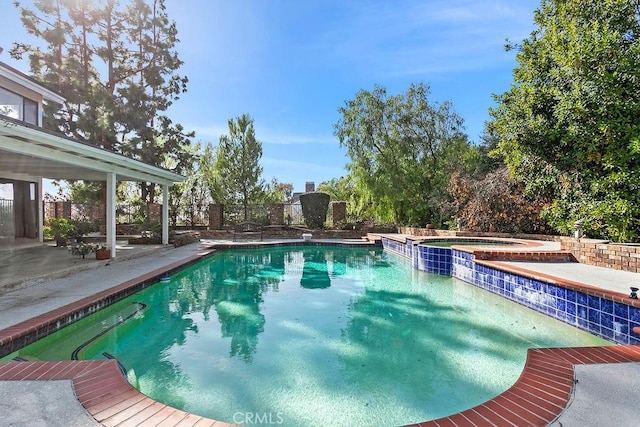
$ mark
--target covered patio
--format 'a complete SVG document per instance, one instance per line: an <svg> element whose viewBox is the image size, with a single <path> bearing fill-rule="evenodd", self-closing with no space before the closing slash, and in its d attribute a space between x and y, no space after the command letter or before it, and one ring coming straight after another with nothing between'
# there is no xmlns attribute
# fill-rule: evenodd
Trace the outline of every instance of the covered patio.
<svg viewBox="0 0 640 427"><path fill-rule="evenodd" d="M43 193L42 182L43 178L55 180L74 180L101 181L106 183L106 245L111 251L111 258L117 257L116 232L116 182L121 181L150 182L161 186L163 195L162 210L162 244L167 245L169 240L168 221L168 188L174 183L184 181L184 177L171 171L147 164L56 133L46 131L33 125L4 116L0 116L0 181L9 182L30 183L20 195L20 206L27 206L20 213L31 217L25 226L33 228L34 238L30 239L18 238L8 243L14 246L22 246L27 243L43 243ZM34 211L29 216L29 209Z"/></svg>

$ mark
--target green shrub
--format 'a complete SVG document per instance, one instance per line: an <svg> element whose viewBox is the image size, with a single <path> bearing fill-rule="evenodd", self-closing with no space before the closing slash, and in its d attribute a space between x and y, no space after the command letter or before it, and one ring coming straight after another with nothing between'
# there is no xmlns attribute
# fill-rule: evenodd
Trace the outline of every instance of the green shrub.
<svg viewBox="0 0 640 427"><path fill-rule="evenodd" d="M322 229L326 220L330 198L329 194L322 192L311 192L300 195L300 200L304 219L307 226L312 229Z"/></svg>

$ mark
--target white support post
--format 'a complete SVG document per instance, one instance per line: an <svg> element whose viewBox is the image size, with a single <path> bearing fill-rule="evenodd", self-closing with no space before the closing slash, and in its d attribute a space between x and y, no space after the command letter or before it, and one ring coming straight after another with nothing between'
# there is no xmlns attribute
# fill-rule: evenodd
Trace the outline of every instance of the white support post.
<svg viewBox="0 0 640 427"><path fill-rule="evenodd" d="M168 185L164 184L162 188L163 188L163 193L162 216L162 245L168 245L169 237L169 202L168 204L169 198L169 189Z"/></svg>
<svg viewBox="0 0 640 427"><path fill-rule="evenodd" d="M106 244L110 249L112 258L116 257L116 173L107 173L106 188Z"/></svg>
<svg viewBox="0 0 640 427"><path fill-rule="evenodd" d="M43 180L40 176L38 183L38 193L37 197L38 203L38 221L37 225L38 229L38 239L39 243L44 243L44 208L43 193L44 195L43 186Z"/></svg>

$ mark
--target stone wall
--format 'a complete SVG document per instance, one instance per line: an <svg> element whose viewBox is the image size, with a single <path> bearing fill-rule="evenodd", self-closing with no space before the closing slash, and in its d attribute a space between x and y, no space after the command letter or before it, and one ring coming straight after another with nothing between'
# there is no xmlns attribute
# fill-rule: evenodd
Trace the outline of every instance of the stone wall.
<svg viewBox="0 0 640 427"><path fill-rule="evenodd" d="M579 239L564 237L561 240L561 250L571 252L580 263L626 271L640 273L640 245L628 244L610 243L604 240L584 239Z"/></svg>

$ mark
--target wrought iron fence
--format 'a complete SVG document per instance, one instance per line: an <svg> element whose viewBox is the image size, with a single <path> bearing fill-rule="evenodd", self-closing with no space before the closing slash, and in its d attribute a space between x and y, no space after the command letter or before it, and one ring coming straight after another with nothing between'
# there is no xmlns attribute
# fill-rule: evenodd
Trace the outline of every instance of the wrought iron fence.
<svg viewBox="0 0 640 427"><path fill-rule="evenodd" d="M183 226L205 226L209 224L209 204L204 205L193 205L184 207L169 214L173 219L174 225Z"/></svg>
<svg viewBox="0 0 640 427"><path fill-rule="evenodd" d="M254 222L265 225L270 225L270 214L269 205L261 204L255 204L247 205L247 210L245 215L245 209L243 205L237 204L233 205L229 204L230 205L224 205L224 225L232 225L247 221Z"/></svg>
<svg viewBox="0 0 640 427"><path fill-rule="evenodd" d="M302 207L300 203L294 203L292 204L285 204L284 207L285 224L290 225L304 225L305 223L304 218L302 212Z"/></svg>
<svg viewBox="0 0 640 427"><path fill-rule="evenodd" d="M0 199L0 237L12 237L15 235L14 224L14 216L13 201L6 199Z"/></svg>
<svg viewBox="0 0 640 427"><path fill-rule="evenodd" d="M66 218L82 222L88 222L100 225L105 224L106 212L105 207L102 203L90 204L66 202L44 202L44 221L53 218ZM127 224L144 223L148 215L148 208L146 204L117 203L116 208L116 223L121 224Z"/></svg>

